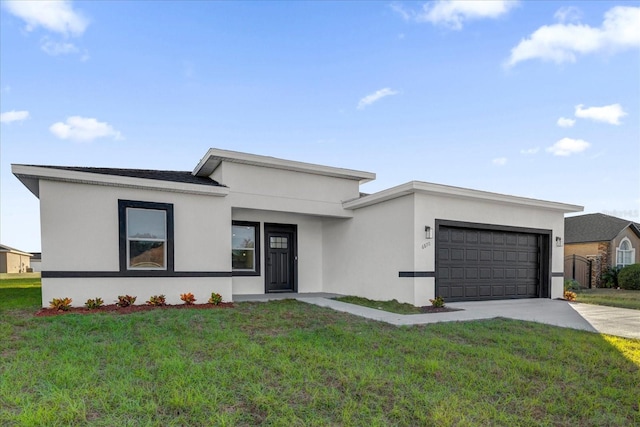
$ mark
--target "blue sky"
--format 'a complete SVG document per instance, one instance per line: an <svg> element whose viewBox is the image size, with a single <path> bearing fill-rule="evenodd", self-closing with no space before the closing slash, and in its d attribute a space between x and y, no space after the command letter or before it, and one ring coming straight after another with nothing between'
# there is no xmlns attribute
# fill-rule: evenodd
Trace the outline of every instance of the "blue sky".
<svg viewBox="0 0 640 427"><path fill-rule="evenodd" d="M209 147L213 147L374 172L378 179L361 187L363 191L374 192L412 180L424 181L582 205L586 212L602 212L640 222L640 2L622 1L468 2L262 2L148 1L52 2L2 1L0 21L0 242L27 251L40 250L39 202L11 173L11 163L179 170L192 170Z"/></svg>

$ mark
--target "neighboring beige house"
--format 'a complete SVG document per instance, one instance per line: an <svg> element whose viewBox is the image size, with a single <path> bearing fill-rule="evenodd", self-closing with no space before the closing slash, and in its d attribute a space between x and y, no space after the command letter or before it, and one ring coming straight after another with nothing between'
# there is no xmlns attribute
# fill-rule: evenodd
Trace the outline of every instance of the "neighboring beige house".
<svg viewBox="0 0 640 427"><path fill-rule="evenodd" d="M601 273L609 267L622 267L640 262L640 224L627 220L599 213L569 217L565 219L565 277L571 278L573 272L581 269L582 265L591 265L590 277L591 287L601 285ZM583 280L577 280L586 286L589 279L585 276Z"/></svg>
<svg viewBox="0 0 640 427"><path fill-rule="evenodd" d="M0 245L0 273L25 273L31 270L30 261L32 254L15 249L5 245Z"/></svg>
<svg viewBox="0 0 640 427"><path fill-rule="evenodd" d="M89 298L100 297L111 303L119 295L136 295L143 303L149 296L164 294L169 304L180 304L179 294L190 292L202 303L215 291L229 302L237 295L289 292L305 293L328 292L384 300L395 299L421 307L437 295L451 301L528 298L560 298L563 294L563 264L564 214L583 210L580 206L416 181L370 194L361 194L360 185L376 178L373 173L211 148L191 172L58 166L12 165L13 174L40 200L42 259L42 302L45 307L52 298L71 297L79 307Z"/></svg>

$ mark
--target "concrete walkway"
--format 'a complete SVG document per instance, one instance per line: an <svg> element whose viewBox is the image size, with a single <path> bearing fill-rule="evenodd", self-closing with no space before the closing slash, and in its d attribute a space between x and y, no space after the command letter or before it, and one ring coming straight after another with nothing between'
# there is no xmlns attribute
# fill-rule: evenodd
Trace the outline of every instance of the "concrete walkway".
<svg viewBox="0 0 640 427"><path fill-rule="evenodd" d="M488 319L499 317L542 323L557 326L630 338L640 339L640 311L634 310L567 302L562 300L540 299L523 299L448 303L447 307L459 309L459 311L437 313L404 315L342 302L331 299L341 295L322 293L305 294L301 293L284 293L282 294L250 295L234 295L233 300L237 302L244 301L264 301L282 299L296 299L302 302L328 308L373 320L384 322L399 326L427 324L431 323Z"/></svg>

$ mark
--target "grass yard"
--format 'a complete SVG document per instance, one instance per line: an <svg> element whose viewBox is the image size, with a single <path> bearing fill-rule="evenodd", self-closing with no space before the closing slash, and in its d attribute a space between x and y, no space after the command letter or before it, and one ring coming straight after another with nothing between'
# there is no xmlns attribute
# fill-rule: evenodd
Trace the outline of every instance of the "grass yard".
<svg viewBox="0 0 640 427"><path fill-rule="evenodd" d="M354 304L385 311L400 314L419 314L424 312L420 308L410 304L405 303L401 303L396 300L386 301L371 300L366 298L354 296L343 296L341 297L333 298L337 301Z"/></svg>
<svg viewBox="0 0 640 427"><path fill-rule="evenodd" d="M576 300L577 302L601 305L640 310L640 291L634 290L625 290L598 288L594 288L592 289L586 289L576 292Z"/></svg>
<svg viewBox="0 0 640 427"><path fill-rule="evenodd" d="M0 425L80 425L103 426L251 425L306 426L343 425L500 426L529 425L566 426L639 425L640 340L624 339L524 322L501 319L400 328L289 300L265 303L241 303L230 309L192 310L162 310L124 315L103 314L32 317L39 306L40 292L35 286L16 287L0 282Z"/></svg>

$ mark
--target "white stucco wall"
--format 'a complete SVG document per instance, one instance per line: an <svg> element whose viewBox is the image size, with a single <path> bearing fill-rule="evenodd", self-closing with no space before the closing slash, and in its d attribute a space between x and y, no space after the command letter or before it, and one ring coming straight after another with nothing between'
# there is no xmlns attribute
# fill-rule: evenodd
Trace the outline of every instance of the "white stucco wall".
<svg viewBox="0 0 640 427"><path fill-rule="evenodd" d="M412 271L414 267L414 257L412 243L414 239L414 225L412 195L402 197L354 211L354 219L336 220L327 219L324 224L324 291L381 300L396 299L401 302L415 303L413 278L399 278L399 271Z"/></svg>
<svg viewBox="0 0 640 427"><path fill-rule="evenodd" d="M174 204L174 270L194 272L231 272L230 243L231 210L223 197L107 186L40 180L42 271L119 272L119 234L118 199ZM180 281L179 293L226 292L231 299L230 280L191 278L159 278L147 279L118 277L106 279L101 278L63 279L43 278L43 305L48 305L49 295L64 283L68 284L69 293L55 297L74 297L74 302L85 303L74 296L73 292L89 293L92 298L112 293L112 289L118 289L120 293L133 294L133 290L125 291L135 283L156 283L144 294L137 295L140 301L146 300L149 296L163 293L168 283ZM218 291L213 284L222 286Z"/></svg>
<svg viewBox="0 0 640 427"><path fill-rule="evenodd" d="M357 180L353 180L300 172L282 170L278 169L234 163L223 162L210 177L230 187L229 202L233 207L307 214L346 217L351 216L351 211L343 209L341 202L359 197L359 184Z"/></svg>
<svg viewBox="0 0 640 427"><path fill-rule="evenodd" d="M323 292L323 249L322 218L314 216L268 211L240 209L233 209L232 220L260 222L260 238L261 247L260 266L261 276L233 276L233 294L260 294L265 292L264 223L291 224L297 225L298 265L298 292L302 293L311 292Z"/></svg>

